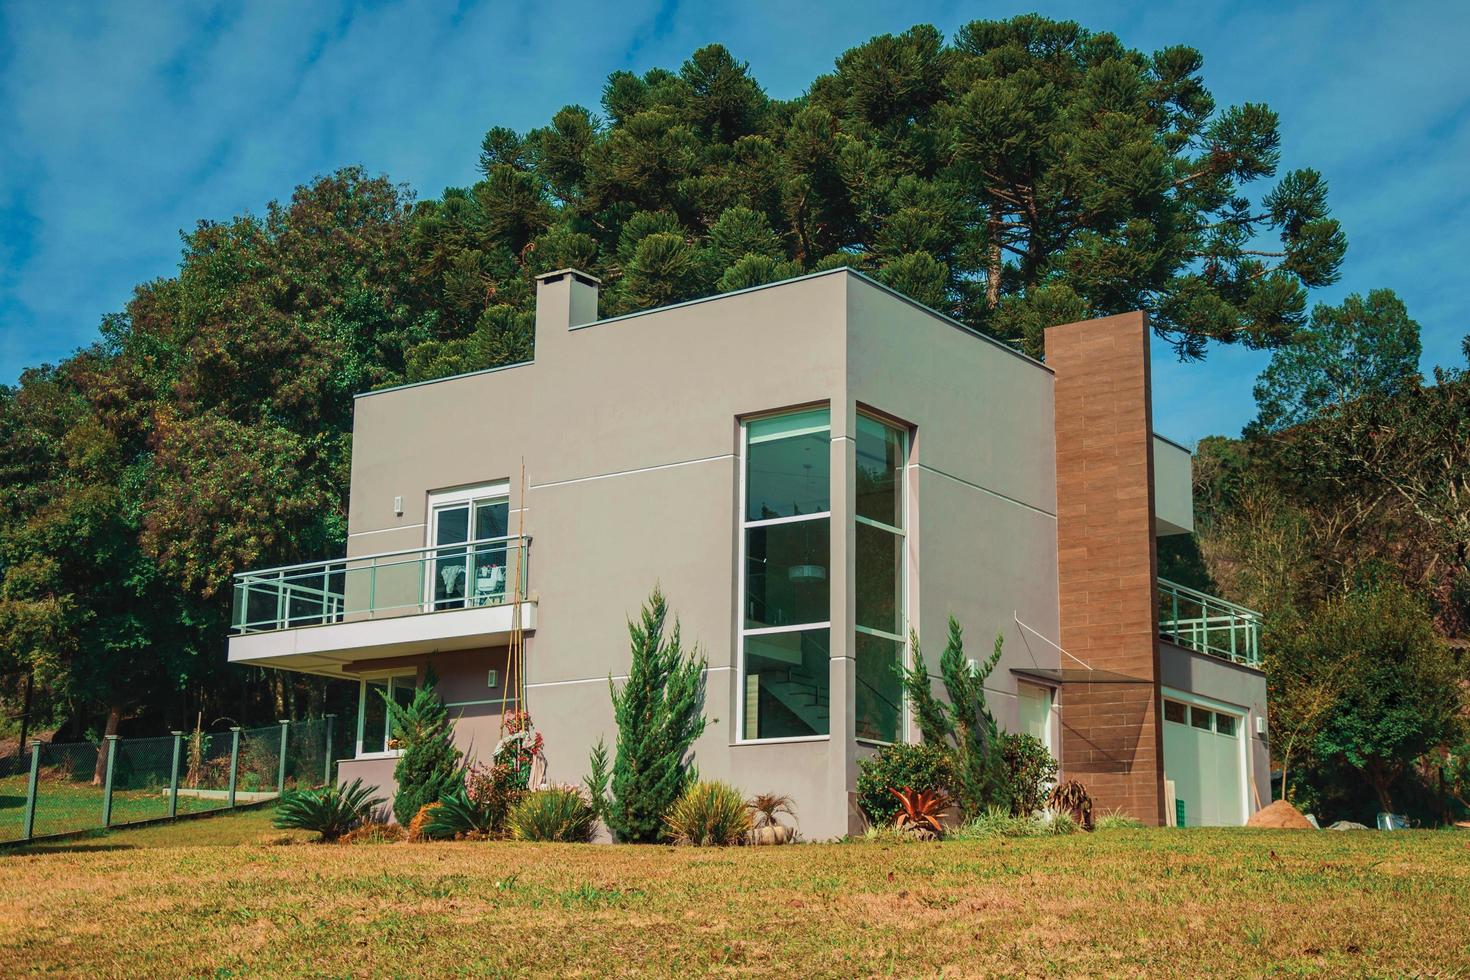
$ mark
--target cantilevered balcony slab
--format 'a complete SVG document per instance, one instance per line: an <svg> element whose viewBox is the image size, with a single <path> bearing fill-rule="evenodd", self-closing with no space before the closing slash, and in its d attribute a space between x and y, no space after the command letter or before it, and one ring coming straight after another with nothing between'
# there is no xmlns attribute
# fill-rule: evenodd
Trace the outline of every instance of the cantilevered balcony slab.
<svg viewBox="0 0 1470 980"><path fill-rule="evenodd" d="M516 623L517 607L514 603L306 626L232 636L229 640L228 660L232 663L281 668L333 677L354 676L353 666L360 671L362 663L434 653L508 645ZM538 605L532 600L519 604L520 628L527 633L535 629Z"/></svg>

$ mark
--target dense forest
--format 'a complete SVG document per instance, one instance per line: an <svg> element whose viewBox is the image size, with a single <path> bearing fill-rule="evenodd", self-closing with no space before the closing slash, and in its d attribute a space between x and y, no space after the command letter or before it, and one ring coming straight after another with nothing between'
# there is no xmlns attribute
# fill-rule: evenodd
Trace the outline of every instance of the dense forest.
<svg viewBox="0 0 1470 980"><path fill-rule="evenodd" d="M597 110L568 105L530 133L492 127L480 142L479 181L422 201L389 179L349 167L299 187L286 203L186 232L176 274L139 285L124 309L103 319L98 341L58 364L33 368L0 393L0 686L9 725L28 705L32 729L62 726L74 737L119 729L149 733L224 716L243 722L320 713L335 696L321 681L224 664L232 573L342 553L354 393L528 359L532 355L533 275L566 265L601 276L604 316L849 265L1033 355L1046 325L1141 308L1181 358L1204 358L1210 341L1278 351L1258 389L1262 416L1240 440L1208 440L1197 459L1199 544L1165 556L1175 572L1270 613L1277 702L1305 717L1293 746L1312 787L1346 766L1384 802L1432 746L1457 743L1458 698L1465 671L1452 644L1469 622L1470 383L1459 369L1419 378L1417 325L1388 290L1309 310L1311 290L1335 282L1348 240L1328 208L1326 180L1310 168L1280 173L1278 119L1266 105L1217 106L1204 83L1200 53L1182 45L1147 54L1077 25L1028 16L967 24L948 39L926 25L849 49L797 99L772 99L733 53L711 44L674 69L609 75ZM1347 630L1357 644L1393 644L1441 696L1435 725L1367 750L1327 722L1371 706L1348 704L1371 679L1352 685L1319 639L1383 607L1401 629L1386 637ZM1320 711L1292 705L1323 676Z"/></svg>

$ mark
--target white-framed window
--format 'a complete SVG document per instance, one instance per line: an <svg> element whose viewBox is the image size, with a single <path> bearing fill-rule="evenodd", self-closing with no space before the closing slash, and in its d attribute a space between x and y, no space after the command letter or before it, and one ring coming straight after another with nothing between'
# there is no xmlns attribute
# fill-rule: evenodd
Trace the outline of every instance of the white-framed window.
<svg viewBox="0 0 1470 980"><path fill-rule="evenodd" d="M902 679L899 670L906 658L906 524L905 470L908 453L908 430L860 412L856 423L855 592L855 625L854 648L856 686L854 694L855 730L859 740L887 743L902 739L904 716Z"/></svg>
<svg viewBox="0 0 1470 980"><path fill-rule="evenodd" d="M407 707L412 700L416 683L416 671L404 671L361 678L355 758L368 758L398 755L397 749L391 747L391 730L385 698L390 698L401 707Z"/></svg>
<svg viewBox="0 0 1470 980"><path fill-rule="evenodd" d="M428 560L425 581L425 608L431 611L497 604L504 601L511 577L509 564L518 553L508 536L509 508L508 480L496 483L434 492L430 494L427 545L435 549Z"/></svg>
<svg viewBox="0 0 1470 980"><path fill-rule="evenodd" d="M746 420L741 426L741 528L739 554L739 655L743 697L739 698L738 740L826 738L830 731L830 416L827 407Z"/></svg>

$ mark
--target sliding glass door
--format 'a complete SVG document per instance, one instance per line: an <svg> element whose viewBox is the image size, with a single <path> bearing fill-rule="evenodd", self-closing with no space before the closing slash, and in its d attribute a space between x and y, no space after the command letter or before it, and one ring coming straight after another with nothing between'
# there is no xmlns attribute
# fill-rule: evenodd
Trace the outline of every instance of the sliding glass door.
<svg viewBox="0 0 1470 980"><path fill-rule="evenodd" d="M510 586L508 534L508 495L500 488L482 488L477 491L456 491L452 500L431 504L431 542L435 548L426 600L431 611L502 603Z"/></svg>

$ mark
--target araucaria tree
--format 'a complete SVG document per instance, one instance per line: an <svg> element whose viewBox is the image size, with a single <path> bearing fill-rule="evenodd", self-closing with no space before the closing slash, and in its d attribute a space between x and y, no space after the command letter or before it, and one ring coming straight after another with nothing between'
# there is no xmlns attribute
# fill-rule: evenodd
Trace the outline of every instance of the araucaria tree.
<svg viewBox="0 0 1470 980"><path fill-rule="evenodd" d="M667 628L668 606L661 589L655 588L637 621L629 621L632 659L628 678L621 688L609 681L617 728L616 753L611 775L611 797L606 810L607 824L620 841L652 843L666 836L665 815L695 777L690 753L693 743L707 727L703 712L706 662L697 646L687 653L683 648L678 620Z"/></svg>
<svg viewBox="0 0 1470 980"><path fill-rule="evenodd" d="M400 706L384 693L392 736L399 741L402 752L394 771L397 790L393 805L394 814L400 825L407 826L424 805L436 802L462 785L461 753L452 744L450 720L447 709L435 688L438 679L430 667L407 707Z"/></svg>
<svg viewBox="0 0 1470 980"><path fill-rule="evenodd" d="M998 726L985 701L984 682L996 667L1002 654L1003 638L998 633L990 657L972 666L964 654L962 630L955 618L949 617L947 642L940 660L940 675L948 697L947 703L934 696L930 674L915 632L910 634L914 662L904 670L904 689L925 742L946 747L953 755L953 794L966 816L976 816L993 805L1011 806L1011 794Z"/></svg>

